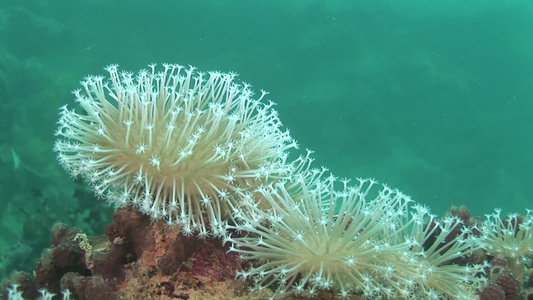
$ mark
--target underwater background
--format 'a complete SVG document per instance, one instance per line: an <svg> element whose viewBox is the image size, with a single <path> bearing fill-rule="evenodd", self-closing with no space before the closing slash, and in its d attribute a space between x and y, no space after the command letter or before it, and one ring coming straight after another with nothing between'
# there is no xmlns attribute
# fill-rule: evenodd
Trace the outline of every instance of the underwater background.
<svg viewBox="0 0 533 300"><path fill-rule="evenodd" d="M50 226L59 221L82 228L89 234L101 234L111 218L112 210L104 201L95 199L87 186L81 181L73 181L57 164L52 150L59 106L75 103L71 92L87 74L104 75L106 65L117 63L124 70L135 72L151 63L176 63L195 66L202 71L238 72L238 79L251 84L257 93L262 89L269 91L283 122L302 149L313 149L317 166L327 166L338 178L372 177L413 197L415 201L428 205L436 215L443 215L451 205L467 205L473 215L488 214L499 206L505 212L525 213L525 208L533 208L533 155L533 2L504 0L467 1L379 0L342 1L322 0L223 1L41 0L1 0L0 10L0 280L14 270L31 270L44 247L49 246Z"/></svg>

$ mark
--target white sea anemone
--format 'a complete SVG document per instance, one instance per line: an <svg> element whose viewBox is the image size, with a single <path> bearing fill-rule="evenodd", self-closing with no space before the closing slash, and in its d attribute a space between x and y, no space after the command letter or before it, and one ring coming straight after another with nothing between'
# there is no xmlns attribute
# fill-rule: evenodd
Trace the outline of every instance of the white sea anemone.
<svg viewBox="0 0 533 300"><path fill-rule="evenodd" d="M81 83L82 89L73 92L83 113L62 106L55 148L60 164L75 177L81 175L90 183L96 195L118 206L134 206L155 219L165 219L168 225L182 225L185 233L199 232L200 236L207 236L210 227L215 235L223 235L227 201L232 201L234 191L258 186L285 176L289 168L285 163L288 150L296 147L296 143L282 127L272 102L262 102L266 92L255 98L248 84L234 82L235 74L216 72L203 73L177 65L164 64L160 72L154 64L136 74L120 71L116 65L108 66L109 79L99 76L88 76Z"/></svg>
<svg viewBox="0 0 533 300"><path fill-rule="evenodd" d="M533 211L527 210L526 216L521 216L515 213L502 217L501 213L501 209L496 209L494 213L486 215L486 220L482 223L481 228L483 247L488 255L506 259L510 267L519 278L524 278L524 265L530 264L533 259Z"/></svg>
<svg viewBox="0 0 533 300"><path fill-rule="evenodd" d="M360 180L356 186L349 186L345 180L342 189L335 190L335 178L305 180L309 175L295 175L291 182L279 182L268 187L258 189L259 197L268 202L271 207L268 211L250 207L250 212L242 215L241 221L227 227L236 234L230 234L224 239L231 244L230 250L239 253L242 259L251 261L251 268L237 272L239 277L254 284L252 291L260 292L268 288L274 290L276 295L283 295L288 292L310 296L316 295L318 290L333 290L343 299L357 293L368 299L386 298L461 299L475 299L473 291L468 291L466 286L476 281L475 288L480 287L475 275L479 268L451 264L452 260L469 253L475 249L467 240L468 234L466 230L452 236L450 232L462 223L458 218L448 218L438 221L424 206L414 205L414 209L410 208L410 197L384 186L379 187L374 180ZM299 184L299 192L293 193L295 181ZM310 170L311 174L321 172Z"/></svg>
<svg viewBox="0 0 533 300"><path fill-rule="evenodd" d="M532 211L528 210L526 215L522 217L517 214L510 214L503 218L501 216L501 210L497 209L493 214L486 215L486 219L482 224L481 230L485 249L489 255L503 257L511 260L517 263L527 263L528 257L533 257L533 215Z"/></svg>

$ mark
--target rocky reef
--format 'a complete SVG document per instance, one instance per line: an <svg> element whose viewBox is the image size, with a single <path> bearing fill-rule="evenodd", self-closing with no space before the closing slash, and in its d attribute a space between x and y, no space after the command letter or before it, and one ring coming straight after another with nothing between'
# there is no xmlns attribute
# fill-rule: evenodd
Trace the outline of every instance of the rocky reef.
<svg viewBox="0 0 533 300"><path fill-rule="evenodd" d="M185 236L178 227L168 227L159 222L154 222L134 209L119 209L114 214L112 223L107 226L104 236L89 236L79 229L70 227L62 223L56 224L52 230L51 246L43 252L33 274L18 272L2 285L3 299L8 299L7 287L15 282L25 299L39 299L39 290L45 289L57 295L53 299L61 299L59 292L69 290L71 299L86 300L181 299L267 299L271 292L267 289L261 294L248 294L248 283L235 279L236 271L246 268L248 262L239 259L237 253L229 252L228 246L223 244L220 239L210 238L200 239L193 236ZM474 255L457 260L456 264L465 264L486 262L486 273L478 275L487 278L487 286L477 294L480 300L490 300L533 299L533 268L524 264L517 268L509 265L507 258L489 255L484 251L478 251ZM480 222L480 218L471 217L466 207L453 207L448 214L462 218L465 225L473 227ZM324 290L313 299L336 299L338 296ZM295 296L288 296L284 299L300 299ZM349 299L362 299L356 295Z"/></svg>

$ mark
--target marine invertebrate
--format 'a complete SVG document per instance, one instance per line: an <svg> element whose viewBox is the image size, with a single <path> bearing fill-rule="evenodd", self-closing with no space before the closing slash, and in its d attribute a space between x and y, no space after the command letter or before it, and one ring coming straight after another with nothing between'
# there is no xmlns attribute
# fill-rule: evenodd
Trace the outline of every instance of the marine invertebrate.
<svg viewBox="0 0 533 300"><path fill-rule="evenodd" d="M251 207L251 212L243 214L239 223L227 227L245 236L228 234L225 240L232 245L230 250L239 253L244 260L253 261L252 268L238 272L240 278L254 282L253 291L261 291L267 288L273 289L278 296L290 292L314 297L318 290L334 290L342 299L359 293L370 300L383 295L388 298L403 298L422 297L426 299L474 299L474 291L484 281L474 276L482 269L478 266L462 266L451 264L451 261L476 249L467 229L447 240L449 233L462 223L458 218L446 218L439 221L425 207L418 205L410 206L411 199L398 191L384 186L377 190L375 181L360 179L357 185L351 186L344 180L342 189L335 190L336 179L332 176L307 182L305 175L299 174L292 179L300 184L301 193L291 193L282 182L256 190L270 205L271 209L263 210ZM469 291L466 284L472 284L473 288ZM263 214L263 219L256 216Z"/></svg>
<svg viewBox="0 0 533 300"><path fill-rule="evenodd" d="M155 65L134 75L128 72L119 72L117 65L108 66L109 79L99 76L88 76L81 82L83 89L74 91L76 101L84 111L79 113L65 105L61 109L59 124L56 134L59 138L54 147L60 163L74 177L81 176L89 182L97 196L103 197L116 206L135 206L155 220L164 219L168 225L181 225L187 235L196 231L205 238L210 231L216 235L223 235L227 201L233 201L232 192L257 186L285 176L290 168L286 164L286 152L297 144L283 128L272 102L262 102L266 92L255 98L248 84L237 84L233 73L210 72L206 74L184 66L164 64L162 71L158 71Z"/></svg>
<svg viewBox="0 0 533 300"><path fill-rule="evenodd" d="M8 287L7 292L8 292L7 296L7 300L24 300L22 292L18 290L19 284L12 284ZM41 289L38 291L40 295L37 299L40 300L52 300L55 295L57 294L51 293L45 289ZM70 292L67 290L61 293L61 299L66 300L70 300Z"/></svg>
<svg viewBox="0 0 533 300"><path fill-rule="evenodd" d="M408 251L401 253L401 262L396 263L403 272L402 279L414 282L415 289L411 291L412 295L426 299L477 299L474 294L485 286L487 280L482 275L486 263L466 265L458 263L481 248L480 240L474 233L473 228L464 223L462 219L456 216L450 216L439 219L424 206L416 204L412 207L410 219L405 221L409 229L404 242L408 245ZM402 297L409 298L401 293Z"/></svg>
<svg viewBox="0 0 533 300"><path fill-rule="evenodd" d="M533 255L533 219L532 210L527 210L526 216L520 216L517 214L510 214L502 218L501 213L501 209L496 209L494 213L486 215L486 219L482 224L480 229L482 236L483 247L488 255L507 260L508 266L521 280L524 278L524 266L532 261Z"/></svg>
<svg viewBox="0 0 533 300"><path fill-rule="evenodd" d="M282 127L272 103L262 103L265 93L255 99L248 84L233 83L235 75L217 72L203 73L177 65L164 64L161 72L154 65L137 73L119 72L115 64L106 68L110 76L107 81L101 76L89 76L82 83L83 89L73 92L84 113L62 107L55 147L60 164L75 177L79 175L88 181L97 195L120 207L133 206L154 220L163 220L167 226L179 225L186 236L196 232L203 239L211 233L230 243L230 250L250 262L251 268L237 272L240 279L253 281L252 292L271 288L278 296L288 292L312 296L319 290L333 290L343 299L355 293L369 299L378 298L472 299L485 280L477 275L483 267L458 265L455 260L471 253L480 247L478 240L460 218L454 216L438 219L424 206L413 204L409 197L386 186L379 186L375 180L361 178L353 187L348 181L324 176L326 169L311 169L310 151L289 164L287 151L296 147L296 143ZM165 256L159 261L170 266L161 268L162 273L170 275L179 262L170 257Z"/></svg>
<svg viewBox="0 0 533 300"><path fill-rule="evenodd" d="M20 272L10 277L11 285L0 284L0 298L11 299L9 295L15 293L22 294L24 299L39 299L39 290L45 290L52 294L69 294L71 299L81 300L150 299L226 299L219 294L226 295L227 299L234 298L245 289L242 283L234 279L236 269L243 266L236 253L227 253L227 247L223 247L218 238L210 237L203 239L184 236L179 227L167 227L161 222L152 222L148 216L133 208L125 208L116 210L113 220L106 229L105 236L91 236L79 229L60 224L53 227L51 249L44 251L37 265L36 271L31 274ZM214 290L220 295L211 296ZM17 289L9 288L15 285Z"/></svg>

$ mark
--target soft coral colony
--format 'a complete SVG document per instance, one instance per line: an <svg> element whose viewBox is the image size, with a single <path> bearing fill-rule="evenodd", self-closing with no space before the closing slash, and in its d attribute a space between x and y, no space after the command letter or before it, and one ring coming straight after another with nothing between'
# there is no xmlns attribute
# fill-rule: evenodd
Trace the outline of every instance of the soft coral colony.
<svg viewBox="0 0 533 300"><path fill-rule="evenodd" d="M291 151L298 149L295 140L284 130L272 103L264 101L265 92L256 98L248 84L234 82L235 75L218 72L199 73L192 67L164 64L160 70L154 65L135 74L118 70L116 65L106 67L110 79L99 76L88 76L82 83L82 89L73 92L82 112L62 106L55 148L60 164L74 177L81 176L89 182L96 195L119 207L134 207L154 220L179 229L186 235L196 235L201 238L218 237L249 266L236 271L236 275L249 284L249 293L281 299L287 295L313 297L322 291L331 291L339 298L349 298L354 295L369 299L476 299L490 279L490 265L485 259L502 256L522 268L531 261L532 216L502 220L494 214L482 224L472 223L456 214L439 219L425 207L415 203L406 195L370 179L340 180L329 174L326 169L313 167L311 151L291 161ZM481 251L488 255L479 260L466 259Z"/></svg>
<svg viewBox="0 0 533 300"><path fill-rule="evenodd" d="M109 83L100 76L89 76L82 83L83 89L74 92L77 101L85 113L80 114L63 106L56 135L63 137L55 144L60 164L75 177L81 175L91 184L96 195L118 206L135 206L155 220L164 219L168 225L180 225L187 234L198 232L200 236L207 236L208 225L214 235L224 235L224 216L229 213L228 208L237 204L234 194L237 190L252 189L269 181L285 177L291 168L286 162L286 151L296 146L288 132L281 131L281 124L271 103L261 103L264 94L255 100L248 85L240 86L233 82L235 74L225 74L218 72L202 73L176 65L164 65L163 72L156 72L155 65L138 73L119 72L115 64L106 68L110 76Z"/></svg>

